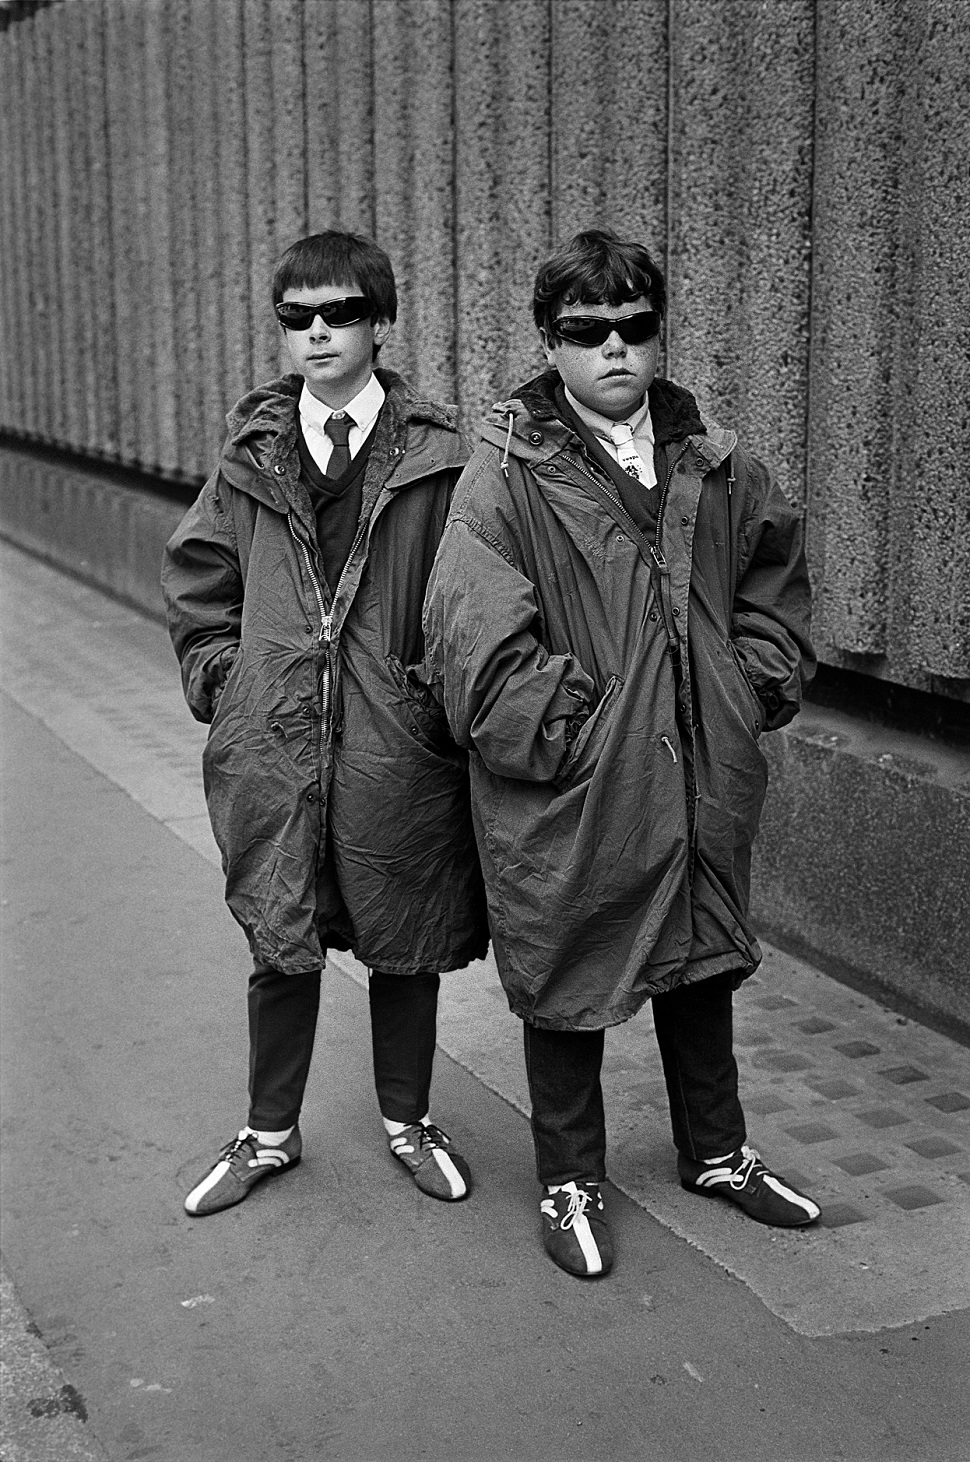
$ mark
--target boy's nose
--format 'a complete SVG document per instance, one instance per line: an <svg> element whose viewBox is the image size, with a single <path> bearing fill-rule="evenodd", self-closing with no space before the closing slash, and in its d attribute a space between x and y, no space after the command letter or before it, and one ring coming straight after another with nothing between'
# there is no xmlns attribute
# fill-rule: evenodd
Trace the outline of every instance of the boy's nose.
<svg viewBox="0 0 970 1462"><path fill-rule="evenodd" d="M311 338L329 338L329 328L321 315L317 314L314 318L310 330Z"/></svg>
<svg viewBox="0 0 970 1462"><path fill-rule="evenodd" d="M604 353L609 356L624 355L627 348L625 343L616 330L613 330L604 343L602 348Z"/></svg>

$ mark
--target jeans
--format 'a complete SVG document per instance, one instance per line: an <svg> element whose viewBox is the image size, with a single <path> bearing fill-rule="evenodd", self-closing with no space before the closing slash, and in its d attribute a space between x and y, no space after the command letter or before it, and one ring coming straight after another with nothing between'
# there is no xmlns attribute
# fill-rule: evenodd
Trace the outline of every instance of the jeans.
<svg viewBox="0 0 970 1462"><path fill-rule="evenodd" d="M735 977L731 972L681 987L653 998L655 1029L665 1077L675 1147L693 1160L722 1156L742 1145L746 1138L744 1117L738 1096L738 1074L733 1052L732 996ZM539 1181L549 1187L576 1180L603 1181L605 1177L606 1138L601 1076L605 1031L566 1032L524 1025L526 1067L532 1103L532 1126Z"/></svg>
<svg viewBox="0 0 970 1462"><path fill-rule="evenodd" d="M250 1042L249 1109L248 1125L258 1130L281 1130L296 1123L300 1114L312 1056L319 1007L321 971L291 976L259 963L249 981L248 1000ZM400 976L371 971L369 989L375 1083L381 1114L390 1119L412 1124L427 1114L436 1038L436 1018L440 976L430 973Z"/></svg>

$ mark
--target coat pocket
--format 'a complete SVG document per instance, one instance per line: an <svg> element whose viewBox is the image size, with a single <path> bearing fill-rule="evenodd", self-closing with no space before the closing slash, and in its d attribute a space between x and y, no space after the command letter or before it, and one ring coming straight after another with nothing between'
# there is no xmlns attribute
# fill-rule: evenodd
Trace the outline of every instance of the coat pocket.
<svg viewBox="0 0 970 1462"><path fill-rule="evenodd" d="M613 675L608 682L603 696L594 708L567 752L554 779L554 785L561 790L575 785L593 773L609 732L615 706L625 683L618 677Z"/></svg>
<svg viewBox="0 0 970 1462"><path fill-rule="evenodd" d="M435 750L440 750L449 744L451 740L443 707L438 703L430 689L414 679L397 655L387 655L385 659L389 673L406 706L408 714L420 731L422 738Z"/></svg>
<svg viewBox="0 0 970 1462"><path fill-rule="evenodd" d="M729 642L733 663L746 698L754 712L754 721L749 723L754 736L758 738L764 729L766 720L766 711L752 685L745 670L740 656L733 642ZM749 718L745 715L746 723Z"/></svg>

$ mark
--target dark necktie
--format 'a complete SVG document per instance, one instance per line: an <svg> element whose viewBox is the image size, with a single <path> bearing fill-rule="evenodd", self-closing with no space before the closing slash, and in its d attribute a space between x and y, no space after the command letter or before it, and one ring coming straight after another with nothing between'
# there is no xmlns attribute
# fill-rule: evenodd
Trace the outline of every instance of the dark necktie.
<svg viewBox="0 0 970 1462"><path fill-rule="evenodd" d="M350 465L351 459L349 448L349 434L354 422L345 412L331 414L324 426L325 433L334 445L327 467L326 476L332 479L339 480L345 475Z"/></svg>

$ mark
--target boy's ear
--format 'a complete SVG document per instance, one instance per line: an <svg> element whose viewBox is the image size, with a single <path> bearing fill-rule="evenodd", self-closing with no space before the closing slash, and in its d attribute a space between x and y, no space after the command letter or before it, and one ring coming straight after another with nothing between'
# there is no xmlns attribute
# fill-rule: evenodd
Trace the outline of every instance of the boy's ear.
<svg viewBox="0 0 970 1462"><path fill-rule="evenodd" d="M373 338L375 346L380 347L385 343L391 332L392 328L392 322L386 317L379 317L373 324Z"/></svg>
<svg viewBox="0 0 970 1462"><path fill-rule="evenodd" d="M555 353L557 346L557 340L555 336L544 327L539 327L540 340L546 361L549 365L555 364Z"/></svg>

